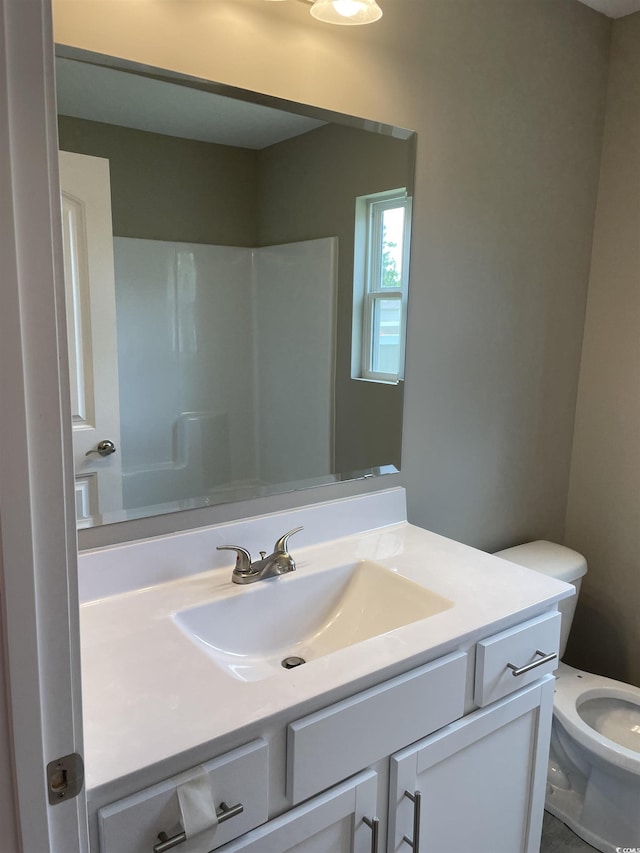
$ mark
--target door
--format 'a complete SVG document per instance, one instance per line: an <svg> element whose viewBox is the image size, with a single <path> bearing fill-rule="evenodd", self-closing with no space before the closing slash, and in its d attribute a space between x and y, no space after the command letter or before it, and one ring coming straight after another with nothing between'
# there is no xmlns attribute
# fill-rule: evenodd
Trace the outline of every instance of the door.
<svg viewBox="0 0 640 853"><path fill-rule="evenodd" d="M2 578L1 602L7 685L0 685L0 701L6 701L12 719L9 733L13 773L0 780L0 793L9 804L13 799L21 850L77 853L88 849L84 792L75 797L57 783L57 791L47 791L47 765L69 754L82 752L79 636L72 464L62 262L51 13L49 0L32 0L26 3L0 0L0 255L2 262L0 301L0 571ZM0 849L11 851L10 828L2 827Z"/></svg>
<svg viewBox="0 0 640 853"><path fill-rule="evenodd" d="M412 842L419 836L419 844L412 849L421 853L537 853L540 843L553 697L553 677L548 676L544 681L472 714L391 757L389 833L389 852L410 850L404 836Z"/></svg>
<svg viewBox="0 0 640 853"><path fill-rule="evenodd" d="M218 849L216 853L371 853L378 850L378 827L375 815L377 800L377 774L373 771L366 771L312 799L242 837Z"/></svg>
<svg viewBox="0 0 640 853"><path fill-rule="evenodd" d="M77 519L79 526L87 519L122 509L122 471L121 462L115 289L109 165L107 159L61 151L59 156L61 185L65 286L71 393Z"/></svg>

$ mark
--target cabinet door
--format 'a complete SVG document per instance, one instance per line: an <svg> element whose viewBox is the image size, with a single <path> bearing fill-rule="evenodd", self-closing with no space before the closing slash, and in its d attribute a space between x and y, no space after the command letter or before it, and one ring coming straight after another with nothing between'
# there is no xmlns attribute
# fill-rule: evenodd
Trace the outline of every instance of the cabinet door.
<svg viewBox="0 0 640 853"><path fill-rule="evenodd" d="M372 830L364 819L371 822L375 815L377 800L377 774L372 771L366 771L312 799L219 849L216 853L371 853L375 851Z"/></svg>
<svg viewBox="0 0 640 853"><path fill-rule="evenodd" d="M537 853L540 843L553 698L553 676L548 676L540 682L446 727L439 732L392 756L390 785L389 850L393 853L410 850L404 837L414 842L414 817L418 825L419 844L412 849L423 853Z"/></svg>

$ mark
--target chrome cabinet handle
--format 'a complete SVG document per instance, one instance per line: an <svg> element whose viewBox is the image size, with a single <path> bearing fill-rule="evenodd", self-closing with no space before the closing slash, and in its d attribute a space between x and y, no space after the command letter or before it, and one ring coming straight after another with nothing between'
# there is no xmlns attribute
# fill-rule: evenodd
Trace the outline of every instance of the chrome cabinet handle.
<svg viewBox="0 0 640 853"><path fill-rule="evenodd" d="M371 853L378 853L379 824L379 819L375 817L371 819L363 816L363 821L371 830Z"/></svg>
<svg viewBox="0 0 640 853"><path fill-rule="evenodd" d="M93 454L97 454L103 457L108 456L116 452L116 447L114 443L110 440L101 440L95 448L86 452L85 456L89 456Z"/></svg>
<svg viewBox="0 0 640 853"><path fill-rule="evenodd" d="M282 536L277 541L274 546L274 553L281 552L286 552L289 538L294 534L304 529L302 525L289 531Z"/></svg>
<svg viewBox="0 0 640 853"><path fill-rule="evenodd" d="M519 667L511 663L507 663L507 667L512 670L512 676L519 676L524 674L539 666L540 666L557 659L557 653L552 653L548 654L540 650L536 650L535 654L540 658L528 664Z"/></svg>
<svg viewBox="0 0 640 853"><path fill-rule="evenodd" d="M402 840L409 845L415 853L419 853L420 843L420 830L421 808L421 791L410 792L405 790L404 795L410 799L414 803L413 826L413 838L409 839L405 834Z"/></svg>
<svg viewBox="0 0 640 853"><path fill-rule="evenodd" d="M166 832L162 832L158 833L159 842L154 845L153 849L153 853L163 853L186 841L186 833L183 831L169 838ZM221 802L219 810L216 812L218 823L222 823L243 812L244 808L242 802L232 806L228 806L225 802Z"/></svg>

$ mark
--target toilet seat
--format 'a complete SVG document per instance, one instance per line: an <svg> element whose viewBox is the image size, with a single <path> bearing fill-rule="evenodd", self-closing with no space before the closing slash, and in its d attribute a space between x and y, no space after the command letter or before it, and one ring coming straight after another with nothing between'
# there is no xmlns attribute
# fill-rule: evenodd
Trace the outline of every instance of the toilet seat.
<svg viewBox="0 0 640 853"><path fill-rule="evenodd" d="M640 776L640 689L608 678L581 671L561 662L556 673L556 689L554 697L554 714L570 736L585 749L604 762Z"/></svg>
<svg viewBox="0 0 640 853"><path fill-rule="evenodd" d="M581 701L577 708L579 716L593 729L604 737L635 752L640 753L640 706L631 702L627 699L616 698L608 694L604 695L599 694L595 696L590 695Z"/></svg>

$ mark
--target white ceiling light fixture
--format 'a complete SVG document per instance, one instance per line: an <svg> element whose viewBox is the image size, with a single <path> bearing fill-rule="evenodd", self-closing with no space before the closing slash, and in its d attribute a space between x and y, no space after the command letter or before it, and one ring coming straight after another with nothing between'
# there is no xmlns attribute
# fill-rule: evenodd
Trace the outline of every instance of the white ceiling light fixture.
<svg viewBox="0 0 640 853"><path fill-rule="evenodd" d="M340 25L360 25L372 23L379 20L382 16L382 11L375 0L315 0L310 12L312 16L318 20L328 23Z"/></svg>

